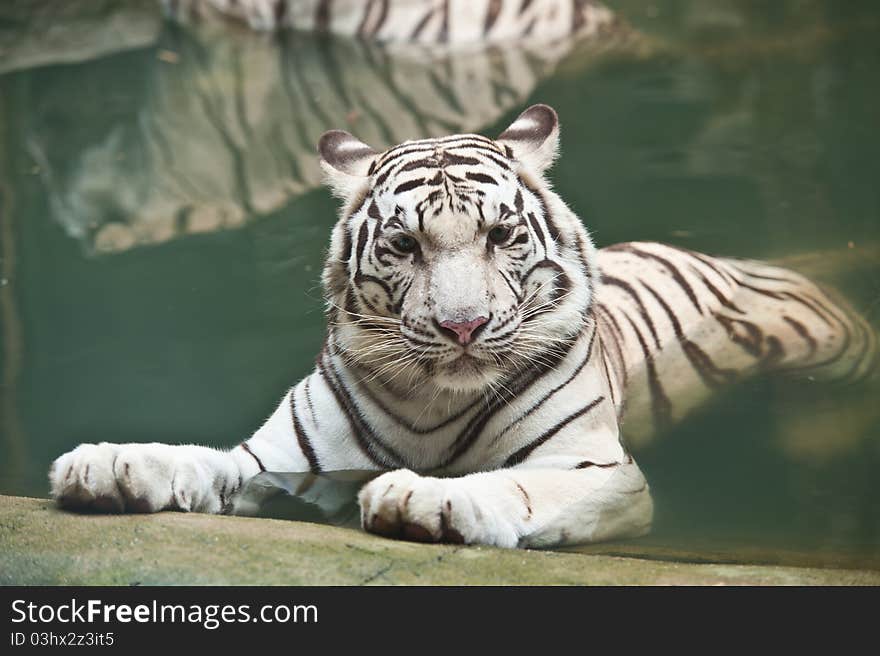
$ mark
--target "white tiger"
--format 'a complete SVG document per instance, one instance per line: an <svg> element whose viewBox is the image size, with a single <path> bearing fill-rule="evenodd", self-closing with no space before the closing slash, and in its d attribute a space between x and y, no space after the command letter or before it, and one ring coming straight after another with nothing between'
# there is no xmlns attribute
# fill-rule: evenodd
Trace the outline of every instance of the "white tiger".
<svg viewBox="0 0 880 656"><path fill-rule="evenodd" d="M814 375L867 377L876 361L876 336L863 320L798 274L761 263L714 258L653 243L622 244L597 253L584 226L542 177L557 152L559 128L555 110L538 104L525 111L497 140L470 134L406 142L380 154L345 131L331 131L321 138L318 151L330 185L345 204L333 232L323 277L328 313L327 339L313 373L288 391L268 421L248 440L231 450L157 444L84 444L57 459L50 473L52 495L63 507L148 512L170 509L219 513L245 511L238 494L248 480L263 471L312 472L358 469L388 470L365 485L359 495L363 528L371 532L404 539L518 547L543 547L642 535L650 529L654 505L646 479L621 439L621 419L626 405L628 426L641 415L658 426L680 416L711 389L765 365Z"/></svg>

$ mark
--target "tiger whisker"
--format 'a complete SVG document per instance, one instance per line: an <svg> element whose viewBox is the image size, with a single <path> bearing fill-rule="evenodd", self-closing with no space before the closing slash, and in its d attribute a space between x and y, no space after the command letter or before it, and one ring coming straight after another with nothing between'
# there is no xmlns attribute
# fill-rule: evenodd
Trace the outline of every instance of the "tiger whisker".
<svg viewBox="0 0 880 656"><path fill-rule="evenodd" d="M346 315L358 317L364 321L373 321L393 323L393 324L398 325L402 323L402 320L398 318L381 315L374 315L358 313L342 307L329 300L327 302L328 306L332 307L346 314Z"/></svg>
<svg viewBox="0 0 880 656"><path fill-rule="evenodd" d="M520 303L520 308L525 307L536 298L539 293L548 285L555 282L561 274L555 273L548 280L542 283L533 291L528 294Z"/></svg>

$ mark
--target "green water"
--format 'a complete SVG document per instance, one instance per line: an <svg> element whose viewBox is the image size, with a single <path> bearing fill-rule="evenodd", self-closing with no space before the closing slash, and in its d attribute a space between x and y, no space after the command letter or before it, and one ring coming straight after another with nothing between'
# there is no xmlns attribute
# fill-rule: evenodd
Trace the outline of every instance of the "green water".
<svg viewBox="0 0 880 656"><path fill-rule="evenodd" d="M495 135L532 101L556 107L563 125L563 152L551 176L557 189L588 225L599 245L650 238L712 253L782 260L843 290L875 323L880 305L880 11L874 2L620 2L610 4L631 22L635 34L608 39L602 48L580 43L558 58L529 53L527 74L499 54L425 64L351 42L297 35L273 39L237 30L207 32L161 24L137 2L137 30L106 47L93 40L92 52L42 44L39 30L27 31L28 15L0 16L0 173L2 365L0 493L44 496L50 460L83 441L159 441L233 445L256 428L291 383L310 371L324 335L319 276L336 202L316 182L311 146L323 129L345 127L376 144L459 128ZM708 543L780 550L838 550L863 554L875 566L880 545L880 412L876 386L841 390L760 378L724 393L698 414L637 455L658 502L655 539L687 549ZM44 59L32 63L21 52L39 51Z"/></svg>

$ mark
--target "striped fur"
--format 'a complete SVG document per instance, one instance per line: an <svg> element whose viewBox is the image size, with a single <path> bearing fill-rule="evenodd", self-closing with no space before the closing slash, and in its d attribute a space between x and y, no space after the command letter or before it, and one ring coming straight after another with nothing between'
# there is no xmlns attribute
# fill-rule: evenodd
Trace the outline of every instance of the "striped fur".
<svg viewBox="0 0 880 656"><path fill-rule="evenodd" d="M764 367L829 379L858 380L869 376L878 358L875 332L849 307L794 272L756 262L715 258L655 243L628 243L596 251L584 226L543 180L557 148L558 128L555 112L544 105L528 109L496 140L470 134L407 142L380 153L341 130L327 133L320 143L322 166L344 206L332 236L324 276L329 332L314 373L290 389L273 415L248 441L228 453L195 446L84 444L55 462L51 475L53 494L62 504L118 510L185 510L244 512L235 495L245 481L263 471L323 472L347 469L388 470L364 486L359 496L364 527L371 532L404 539L540 547L641 535L649 530L654 512L648 484L624 441L640 422L657 429L684 415L716 388Z"/></svg>
<svg viewBox="0 0 880 656"><path fill-rule="evenodd" d="M855 382L869 378L877 363L877 336L873 328L846 303L796 272L762 262L710 257L696 252L655 243L625 243L600 250L598 263L603 273L595 311L601 327L603 365L608 367L619 415L624 417L628 444L638 446L648 442L659 430L678 422L719 387L743 379L759 370L777 370L817 380Z"/></svg>

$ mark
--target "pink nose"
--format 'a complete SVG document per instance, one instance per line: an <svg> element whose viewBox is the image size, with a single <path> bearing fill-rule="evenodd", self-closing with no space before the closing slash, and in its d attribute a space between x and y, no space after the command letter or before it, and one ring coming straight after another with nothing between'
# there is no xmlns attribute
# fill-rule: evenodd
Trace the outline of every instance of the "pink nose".
<svg viewBox="0 0 880 656"><path fill-rule="evenodd" d="M452 333L457 337L457 341L462 345L466 345L472 341L475 331L488 322L488 318L481 316L472 320L464 322L445 321L438 323L442 328Z"/></svg>

